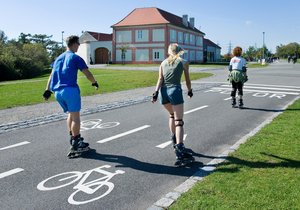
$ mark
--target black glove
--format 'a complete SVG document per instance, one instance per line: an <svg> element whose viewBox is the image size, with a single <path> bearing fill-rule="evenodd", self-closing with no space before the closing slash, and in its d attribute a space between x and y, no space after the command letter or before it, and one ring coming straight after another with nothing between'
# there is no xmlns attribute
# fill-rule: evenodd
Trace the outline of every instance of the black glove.
<svg viewBox="0 0 300 210"><path fill-rule="evenodd" d="M156 102L158 97L158 93L160 92L156 91L152 94L152 102Z"/></svg>
<svg viewBox="0 0 300 210"><path fill-rule="evenodd" d="M192 89L188 91L187 95L191 98L193 97L193 94Z"/></svg>
<svg viewBox="0 0 300 210"><path fill-rule="evenodd" d="M52 92L49 90L45 90L44 94L43 95L44 99L47 100L51 97Z"/></svg>
<svg viewBox="0 0 300 210"><path fill-rule="evenodd" d="M95 86L97 90L99 87L99 86L97 82L97 81L94 83L92 83L92 86Z"/></svg>

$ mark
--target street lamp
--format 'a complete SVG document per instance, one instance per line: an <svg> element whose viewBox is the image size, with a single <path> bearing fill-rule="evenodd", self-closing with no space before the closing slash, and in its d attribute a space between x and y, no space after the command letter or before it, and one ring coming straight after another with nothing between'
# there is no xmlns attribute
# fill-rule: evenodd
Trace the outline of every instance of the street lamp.
<svg viewBox="0 0 300 210"><path fill-rule="evenodd" d="M263 32L263 60L265 57L264 49L265 45L265 40L264 35L265 37L265 32Z"/></svg>
<svg viewBox="0 0 300 210"><path fill-rule="evenodd" d="M64 31L60 32L62 33L62 49L64 47L63 44L64 40L63 42L63 37Z"/></svg>

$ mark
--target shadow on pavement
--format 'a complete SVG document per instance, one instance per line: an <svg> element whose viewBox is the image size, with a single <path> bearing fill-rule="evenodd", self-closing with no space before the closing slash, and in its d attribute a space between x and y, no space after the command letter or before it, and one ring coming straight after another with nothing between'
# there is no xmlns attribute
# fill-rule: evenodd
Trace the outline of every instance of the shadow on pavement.
<svg viewBox="0 0 300 210"><path fill-rule="evenodd" d="M251 110L258 111L273 112L282 112L286 110L282 109L272 109L258 108L246 107L240 108L242 110Z"/></svg>
<svg viewBox="0 0 300 210"><path fill-rule="evenodd" d="M126 168L126 167L145 172L159 174L167 174L185 176L192 176L195 172L199 170L200 167L203 167L203 163L201 162L196 161L187 165L184 167L179 167L164 165L157 164L155 163L143 162L133 158L119 155L105 154L101 154L96 152L96 150L92 149L89 152L82 154L82 158L98 160L104 161L106 162L117 163L116 168Z"/></svg>

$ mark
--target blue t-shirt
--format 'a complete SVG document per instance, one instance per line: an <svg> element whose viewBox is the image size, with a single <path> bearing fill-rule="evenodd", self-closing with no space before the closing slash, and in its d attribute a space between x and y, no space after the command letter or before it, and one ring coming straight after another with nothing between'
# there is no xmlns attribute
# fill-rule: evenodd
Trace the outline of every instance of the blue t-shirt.
<svg viewBox="0 0 300 210"><path fill-rule="evenodd" d="M66 51L58 57L55 61L53 65L52 73L52 77L50 85L50 90L55 91L65 87L78 87L77 80L78 68L81 72L84 69L88 69L88 67L83 59L72 51Z"/></svg>

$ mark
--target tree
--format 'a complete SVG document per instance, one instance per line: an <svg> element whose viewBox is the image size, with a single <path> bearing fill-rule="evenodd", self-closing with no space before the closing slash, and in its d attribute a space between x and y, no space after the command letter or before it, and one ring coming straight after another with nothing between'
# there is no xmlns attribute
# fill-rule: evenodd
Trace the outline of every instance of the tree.
<svg viewBox="0 0 300 210"><path fill-rule="evenodd" d="M30 40L31 34L27 34L21 33L18 38L17 42L21 44L26 44L31 43L31 38Z"/></svg>
<svg viewBox="0 0 300 210"><path fill-rule="evenodd" d="M290 43L286 45L282 45L281 43L281 45L276 47L276 55L280 57L287 58L289 56L295 55L298 56L300 55L300 45L298 43L294 42L292 43Z"/></svg>
<svg viewBox="0 0 300 210"><path fill-rule="evenodd" d="M258 56L258 51L256 47L252 46L250 46L244 53L244 55L243 55L247 60L252 61L257 60Z"/></svg>
<svg viewBox="0 0 300 210"><path fill-rule="evenodd" d="M0 30L0 45L1 43L4 44L6 42L7 38L4 32L5 31Z"/></svg>

